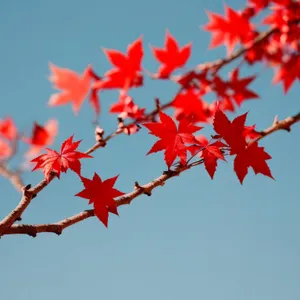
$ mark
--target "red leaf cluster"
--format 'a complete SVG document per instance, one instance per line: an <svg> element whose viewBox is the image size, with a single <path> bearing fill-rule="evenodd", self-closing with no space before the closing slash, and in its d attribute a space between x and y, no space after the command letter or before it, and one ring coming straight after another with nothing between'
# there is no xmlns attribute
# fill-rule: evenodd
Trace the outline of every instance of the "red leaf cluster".
<svg viewBox="0 0 300 300"><path fill-rule="evenodd" d="M231 155L236 155L234 162L234 169L242 185L244 179L248 172L248 168L251 167L256 174L260 173L273 179L273 177L269 168L265 160L271 159L271 156L265 152L263 147L259 147L257 142L252 142L248 143L246 139L249 135L246 133L248 129L245 125L247 114L244 114L235 118L231 123L226 116L221 110L217 110L215 115L213 124L215 132L223 139L230 148L229 153Z"/></svg>

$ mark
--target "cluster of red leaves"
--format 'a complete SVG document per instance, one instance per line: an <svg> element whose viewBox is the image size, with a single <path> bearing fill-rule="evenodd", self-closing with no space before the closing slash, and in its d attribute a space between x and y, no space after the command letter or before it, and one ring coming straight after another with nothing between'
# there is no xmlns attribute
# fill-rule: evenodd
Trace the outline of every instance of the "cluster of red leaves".
<svg viewBox="0 0 300 300"><path fill-rule="evenodd" d="M273 178L266 161L272 157L265 152L263 147L259 147L255 139L259 134L255 131L255 126L247 127L245 124L247 114L241 115L230 122L224 113L218 108L214 116L213 126L216 133L213 137L213 141L209 142L205 137L195 137L194 133L201 129L184 119L180 121L177 129L176 125L172 118L160 111L160 123L147 123L143 125L151 131L149 133L159 138L147 154L164 151L164 159L169 169L177 157L178 157L182 166L187 165L187 152L189 151L192 156L199 155L203 160L206 169L212 179L215 173L218 159L225 160L224 153L228 155L236 155L234 161L234 170L242 184L250 166L256 174L260 173Z"/></svg>
<svg viewBox="0 0 300 300"><path fill-rule="evenodd" d="M64 105L68 103L72 103L74 113L77 114L88 95L91 103L97 115L100 113L100 108L98 92L108 89L120 89L121 93L127 95L128 89L143 86L142 61L144 53L141 36L128 45L126 55L117 50L104 48L103 50L108 60L114 66L101 77L97 76L90 65L84 71L82 76L73 71L65 68L60 68L51 63L49 66L52 74L48 79L53 82L55 88L61 90L60 93L52 95L49 101L50 106ZM154 57L162 64L158 72L154 77L162 79L169 78L172 72L186 64L191 52L191 43L186 45L180 49L175 38L167 30L165 42L165 49L152 47ZM129 106L123 103L126 102L121 98L120 102L112 106L111 112L128 113ZM138 119L134 111L130 118ZM143 114L141 109L138 114Z"/></svg>
<svg viewBox="0 0 300 300"><path fill-rule="evenodd" d="M175 110L175 115L176 119L186 118L194 123L200 122L209 123L216 112L217 102L222 109L222 110L234 112L236 104L239 108L244 101L259 98L259 96L253 91L249 89L248 85L253 82L255 76L240 78L239 72L239 68L235 68L230 74L228 80L223 80L220 76L216 75L209 77L206 71L199 74L193 72L189 73L188 76L177 79L177 82L183 86L182 90L177 95L171 105ZM209 93L215 93L216 100L210 104L204 101L203 97Z"/></svg>
<svg viewBox="0 0 300 300"><path fill-rule="evenodd" d="M81 141L73 142L73 136L71 136L62 143L60 152L46 148L47 153L34 158L31 162L36 163L36 165L32 171L39 169L43 169L44 176L47 182L49 182L52 176L60 177L61 172L66 173L69 168L76 173L81 179L85 188L85 189L76 195L83 198L90 199L89 203L94 205L95 214L106 227L108 223L108 212L118 214L116 203L113 199L124 194L114 188L113 188L118 176L102 181L98 174L95 173L92 180L81 176L81 164L80 159L85 158L93 158L90 155L77 151L77 149Z"/></svg>
<svg viewBox="0 0 300 300"><path fill-rule="evenodd" d="M140 108L133 100L130 96L125 94L121 94L118 102L115 103L111 105L110 112L118 114L119 120L119 129L123 131L124 133L129 135L135 133L139 130L140 126L136 124L135 123L143 122L145 119L145 108ZM126 119L131 119L135 121L136 122L132 124L126 125L125 126L123 120Z"/></svg>
<svg viewBox="0 0 300 300"><path fill-rule="evenodd" d="M283 82L286 93L295 80L299 80L300 76L298 69L300 58L298 40L300 29L298 23L300 19L300 6L299 1L289 0L248 0L247 6L242 10L238 11L225 5L225 16L214 13L208 12L209 22L203 28L212 34L211 49L224 44L227 48L228 55L232 52L236 45L251 47L244 53L244 59L250 64L260 61L266 61L268 65L277 68L273 83ZM51 106L62 105L71 102L75 113L77 114L83 102L89 94L89 100L98 116L100 112L98 93L106 89L120 89L121 93L127 95L130 88L141 87L144 81L142 62L144 55L142 36L128 45L126 54L114 49L103 49L105 55L113 67L101 77L95 74L91 66L87 67L81 75L67 69L60 68L50 64L51 75L50 79L56 88L61 89L60 93L52 95L49 102ZM249 89L248 85L254 80L255 76L239 78L239 69L237 68L231 73L228 82L215 74L211 79L206 71L199 74L189 72L181 76L177 82L182 85L181 91L175 98L172 105L175 109L175 115L177 119L187 116L191 119L190 112L196 111L193 122L209 122L215 111L215 103L209 104L198 98L210 92L216 93L217 99L223 110L235 111L235 104L239 106L246 100L258 98L257 94ZM166 30L164 48L151 47L154 58L160 63L157 73L151 78L160 79L169 79L173 72L185 65L191 54L191 42L180 48L178 41ZM144 109L140 109L136 104L121 96L119 101L112 105L110 112L139 121L143 119ZM258 26L254 26L251 22L252 18L256 16L264 9L271 7L271 13L262 20L262 24L267 25L272 29L278 30L252 47L254 41L259 35ZM200 82L200 87L194 84L195 80ZM193 91L187 90L192 87Z"/></svg>
<svg viewBox="0 0 300 300"><path fill-rule="evenodd" d="M247 51L244 56L245 60L250 64L260 61L264 61L270 66L275 68L275 76L273 82L276 83L282 81L284 86L284 90L286 93L295 80L299 79L298 64L300 48L298 42L300 31L299 20L300 22L300 5L299 1L289 0L249 0L249 4L243 11L236 11L225 5L226 17L208 11L209 23L203 27L212 34L211 48L225 44L229 55L239 42L242 46L251 46L255 39L260 34L249 20L258 15L264 9L270 6L272 12L262 20L262 24L270 26L270 29L277 30L265 40L256 44ZM289 73L289 69L293 64L293 71Z"/></svg>
<svg viewBox="0 0 300 300"><path fill-rule="evenodd" d="M271 159L271 156L265 152L263 147L259 147L255 139L253 141L247 142L247 138L249 135L249 128L245 128L245 124L247 113L237 117L231 122L230 122L226 116L221 110L217 110L215 115L213 124L215 132L224 140L229 147L229 155L236 155L234 161L234 169L241 183L243 183L243 181L248 172L248 168L251 167L256 174L260 173L266 176L273 178L270 170L265 160Z"/></svg>
<svg viewBox="0 0 300 300"><path fill-rule="evenodd" d="M49 120L44 126L34 123L31 137L27 137L22 134L18 132L17 128L13 120L9 116L3 120L0 119L0 159L6 160L10 157L16 152L17 148L17 144L19 140L20 140L31 146L25 154L26 159L29 159L36 155L45 147L52 144L57 133L58 129L58 122L55 120Z"/></svg>
<svg viewBox="0 0 300 300"><path fill-rule="evenodd" d="M185 66L191 54L191 42L180 48L178 41L166 30L164 48L151 46L153 56L160 64L157 73L151 76L155 79L171 79L181 86L180 91L166 107L172 107L175 111L175 118L178 122L178 127L171 117L160 111L159 116L160 122L145 123L151 114L147 116L144 108L140 108L129 95L129 89L140 87L144 84L142 62L144 55L142 36L128 45L126 54L114 49L103 49L105 55L113 67L100 78L89 65L82 74L50 64L51 75L49 79L60 92L51 96L49 106L72 104L74 113L78 113L85 99L89 98L90 103L98 116L100 112L99 92L109 89L120 89L119 101L110 106L110 112L119 114L119 129L128 134L137 132L139 122L148 129L150 134L159 138L147 154L164 151L164 158L169 170L177 158L182 166L188 165L195 156L199 157L211 178L213 178L220 160L225 161L225 156L234 156L234 171L242 184L250 166L256 174L261 174L273 178L267 162L271 157L257 142L259 135L254 126L245 126L247 114L241 115L230 121L223 111L234 112L236 106L240 106L246 100L260 98L257 94L249 88L249 84L254 80L255 76L240 78L239 66L231 72L227 80L223 79L214 68L206 68L198 73L194 70L176 77L171 77L176 70ZM274 83L282 82L286 93L295 81L300 79L300 47L298 42L300 31L300 2L292 0L248 0L248 6L239 12L225 5L225 16L208 11L209 23L203 27L212 34L210 49L225 44L229 56L238 44L249 49L245 51L243 59L250 65L264 60L270 66L276 68ZM89 200L94 206L95 215L107 226L109 213L118 214L115 198L124 194L113 187L118 176L102 181L96 172L91 180L82 176L80 159L92 157L84 153L77 151L80 141L74 142L73 135L62 144L60 153L47 148L47 154L42 154L31 161L37 163L33 170L42 169L48 182L53 174L59 178L61 172L65 172L70 169L80 176L85 189L76 195ZM52 143L57 130L56 122L43 126L35 124L31 138L22 138L32 146L27 155L37 154L42 148ZM260 42L253 44L259 36L258 27L253 25L252 20L266 7L271 7L271 13L263 19L262 23L275 31ZM9 140L15 140L18 132L9 118L0 122L0 137ZM203 128L195 125L199 123L212 123L215 133L210 140L194 134ZM5 141L0 138L0 157L10 155L11 148L2 145ZM215 101L208 103L203 98L210 93L215 93ZM123 119L133 119L129 126L123 124Z"/></svg>
<svg viewBox="0 0 300 300"><path fill-rule="evenodd" d="M300 22L300 1L286 0L261 1L255 0L250 1L255 8L254 16L262 9L270 5L272 5L270 14L263 19L262 23L265 25L269 25L271 29L278 30L263 41L257 44L245 53L245 60L250 64L260 61L264 61L271 67L275 68L274 83L282 82L285 94L289 90L293 83L300 78L299 70L300 50L299 43L298 43L300 31L299 20Z"/></svg>

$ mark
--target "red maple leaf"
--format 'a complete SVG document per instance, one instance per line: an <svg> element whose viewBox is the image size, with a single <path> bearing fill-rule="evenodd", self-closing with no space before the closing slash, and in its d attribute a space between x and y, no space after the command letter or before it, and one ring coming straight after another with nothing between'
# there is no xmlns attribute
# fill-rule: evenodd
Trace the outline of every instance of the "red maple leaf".
<svg viewBox="0 0 300 300"><path fill-rule="evenodd" d="M114 198L124 195L124 193L114 188L113 187L118 177L118 176L113 177L102 181L100 177L96 172L91 180L87 178L81 177L85 189L74 196L76 196L87 199L89 200L89 204L94 204L94 210L95 214L103 224L107 227L108 225L108 218L109 212L119 215L118 214L116 202Z"/></svg>
<svg viewBox="0 0 300 300"><path fill-rule="evenodd" d="M13 121L10 117L8 117L3 120L0 119L0 135L5 138L9 140L13 140L17 138L17 133L18 135L17 129Z"/></svg>
<svg viewBox="0 0 300 300"><path fill-rule="evenodd" d="M259 98L257 94L252 91L248 89L248 85L256 78L256 76L252 76L243 78L239 78L239 70L240 69L236 68L231 72L230 76L230 80L228 84L229 86L232 90L233 91L232 96L238 106L240 106L245 100Z"/></svg>
<svg viewBox="0 0 300 300"><path fill-rule="evenodd" d="M212 143L208 143L210 142L203 136L198 136L196 138L199 144L197 145L190 146L189 149L193 156L197 154L198 152L198 156L204 160L204 165L208 173L212 179L213 179L217 166L217 160L220 159L226 161L223 154L221 150L222 147L228 146L220 141L216 141Z"/></svg>
<svg viewBox="0 0 300 300"><path fill-rule="evenodd" d="M287 62L283 63L281 67L277 70L273 80L274 83L277 83L281 81L283 82L284 92L287 93L290 88L295 81L296 80L300 80L300 55L292 55Z"/></svg>
<svg viewBox="0 0 300 300"><path fill-rule="evenodd" d="M2 140L0 140L0 159L6 159L11 156L12 152L12 148L10 146L6 141Z"/></svg>
<svg viewBox="0 0 300 300"><path fill-rule="evenodd" d="M220 135L231 148L231 155L236 154L242 151L246 148L246 143L245 138L243 134L244 132L245 124L247 113L244 114L235 118L232 122L228 120L227 116L219 109L215 113L213 124L215 132Z"/></svg>
<svg viewBox="0 0 300 300"><path fill-rule="evenodd" d="M214 76L211 87L213 91L217 94L218 98L221 101L220 106L224 111L228 110L234 112L235 110L234 101L239 107L246 100L258 98L260 97L257 94L248 88L248 85L256 78L253 76L243 78L239 78L239 69L237 68L230 73L229 80L225 82L220 76Z"/></svg>
<svg viewBox="0 0 300 300"><path fill-rule="evenodd" d="M43 126L39 125L38 123L34 123L34 124L32 132L32 136L30 138L24 137L23 136L23 141L31 145L30 149L29 149L25 155L28 158L38 154L43 148L52 144L53 144L55 136L57 135L58 129L58 124L57 120L50 120Z"/></svg>
<svg viewBox="0 0 300 300"><path fill-rule="evenodd" d="M140 37L127 47L127 55L117 50L109 49L103 49L104 52L108 59L115 68L111 69L104 75L104 79L94 82L93 88L97 90L104 89L118 88L126 90L131 87L143 85L143 77L141 74L141 64L143 56L142 38Z"/></svg>
<svg viewBox="0 0 300 300"><path fill-rule="evenodd" d="M50 81L52 81L55 88L62 91L60 93L54 94L51 97L49 101L49 106L53 106L64 105L68 103L72 103L73 111L77 115L79 111L81 106L88 94L90 90L91 72L91 66L88 66L81 75L71 70L65 68L61 68L51 63L50 62L49 67L52 73L52 74L49 78Z"/></svg>
<svg viewBox="0 0 300 300"><path fill-rule="evenodd" d="M171 105L171 106L175 108L175 118L178 120L185 118L194 123L199 122L208 122L213 117L215 110L215 105L207 103L200 98L201 94L193 88L188 89L183 91L176 96Z"/></svg>
<svg viewBox="0 0 300 300"><path fill-rule="evenodd" d="M169 116L162 112L160 112L159 115L161 123L147 123L142 125L151 131L148 133L154 135L160 139L153 146L147 154L147 155L153 153L164 150L164 158L168 168L172 165L177 156L179 157L181 165L186 165L187 153L187 144L197 143L193 133L203 128L194 125L185 119L182 119L179 123L178 130L175 123Z"/></svg>
<svg viewBox="0 0 300 300"><path fill-rule="evenodd" d="M259 147L257 142L251 144L243 151L237 154L234 161L234 169L238 177L241 184L242 184L244 179L248 172L248 168L251 166L256 175L259 173L274 179L272 175L268 165L267 166L266 160L273 158L269 154L264 151L264 147Z"/></svg>
<svg viewBox="0 0 300 300"><path fill-rule="evenodd" d="M259 147L257 142L247 143L246 138L250 136L246 134L249 129L250 128L245 126L245 124L247 113L237 117L231 122L230 122L225 114L221 110L217 110L214 121L214 130L219 134L218 138L222 137L226 142L230 148L230 155L236 155L234 162L234 169L242 185L243 181L248 172L248 168L250 167L254 170L255 174L261 173L261 174L274 178L271 174L270 170L265 160L271 159L271 156L265 152L263 147Z"/></svg>
<svg viewBox="0 0 300 300"><path fill-rule="evenodd" d="M184 66L189 58L191 53L191 43L187 44L180 49L178 43L175 38L174 38L167 29L165 39L165 48L159 48L152 46L152 51L155 58L162 64L159 68L157 77L160 78L169 78L169 77L173 71Z"/></svg>
<svg viewBox="0 0 300 300"><path fill-rule="evenodd" d="M230 55L237 43L240 42L244 45L253 40L256 34L254 31L254 27L244 15L240 12L234 10L228 6L225 6L226 13L226 17L211 12L207 12L210 22L202 28L212 33L212 39L210 45L210 49L214 48L223 44L227 47L227 54Z"/></svg>
<svg viewBox="0 0 300 300"><path fill-rule="evenodd" d="M93 158L89 155L78 151L76 151L81 141L73 142L73 136L71 136L61 144L60 154L59 152L46 148L47 154L43 154L30 161L36 163L36 165L32 171L39 169L43 169L44 174L47 181L49 181L51 172L54 172L57 177L60 178L60 173L62 172L66 173L69 168L80 176L81 172L81 166L80 159L85 158Z"/></svg>

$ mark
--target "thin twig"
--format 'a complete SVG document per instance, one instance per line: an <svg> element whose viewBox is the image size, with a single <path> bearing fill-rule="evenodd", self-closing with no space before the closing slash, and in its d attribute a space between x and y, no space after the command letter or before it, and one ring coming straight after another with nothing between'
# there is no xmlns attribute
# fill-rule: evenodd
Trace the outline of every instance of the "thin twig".
<svg viewBox="0 0 300 300"><path fill-rule="evenodd" d="M11 171L4 163L1 163L0 166L0 175L6 178L13 184L17 191L22 192L22 189L24 185L20 176L18 172Z"/></svg>

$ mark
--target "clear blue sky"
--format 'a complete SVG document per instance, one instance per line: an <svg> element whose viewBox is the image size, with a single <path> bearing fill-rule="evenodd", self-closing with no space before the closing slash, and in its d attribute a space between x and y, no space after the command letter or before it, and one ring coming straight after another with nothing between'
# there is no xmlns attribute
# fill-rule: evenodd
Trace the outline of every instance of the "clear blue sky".
<svg viewBox="0 0 300 300"><path fill-rule="evenodd" d="M169 182L164 187L156 189L151 198L142 197L133 202L131 206L119 208L120 217L111 216L108 230L97 219L90 219L66 230L61 236L42 234L34 239L27 236L7 236L0 240L0 298L7 300L99 299L148 300L158 299L169 300L195 299L216 300L300 300L300 275L299 168L300 128L298 124L291 133L279 132L261 141L273 158L269 163L276 181L250 173L242 187L233 172L231 163L221 164L213 182L201 166ZM189 0L176 2L169 0L136 1L59 0L45 1L13 1L3 0L0 4L0 71L1 117L12 115L20 128L29 134L33 120L43 124L48 118L58 118L60 125L59 135L53 147L57 148L64 139L74 133L76 138L83 139L81 150L93 144L92 112L88 104L84 105L76 119L69 106L47 109L47 102L53 90L47 78L49 62L81 72L90 62L101 75L109 66L101 50L101 46L123 50L131 42L143 33L145 49L144 67L153 71L157 66L149 51L148 44L162 46L166 27L183 44L194 41L190 66L225 55L224 48L209 52L207 48L211 36L198 28L207 21L205 9L223 13L223 0L201 1ZM144 130L134 137L121 136L111 141L107 148L96 152L94 160L87 160L83 163L84 176L91 176L95 170L105 178L121 173L116 186L125 193L131 191L135 180L145 183L161 174L165 167L162 155L144 156L155 140ZM57 221L88 208L86 200L72 196L82 189L78 179L71 171L60 180L56 180L35 199L23 217L24 222L43 223ZM273 72L266 69L252 87L261 95L261 100L248 101L239 112L249 111L249 124L256 123L259 129L267 127L277 113L282 118L299 111L299 84L295 84L288 95L284 97L281 86L271 86ZM141 106L152 107L154 97L160 97L162 101L169 101L175 92L175 86L164 82L154 82L147 80L145 88L134 92L135 99ZM0 179L1 195L0 218L4 217L18 203L20 196L4 179ZM102 115L101 124L109 132L115 128L116 122L115 116ZM109 92L102 95L103 112L116 100L117 93ZM25 182L34 184L40 181L42 173L26 173ZM233 7L239 7L244 1L235 0L226 2ZM260 72L260 67L242 73Z"/></svg>

